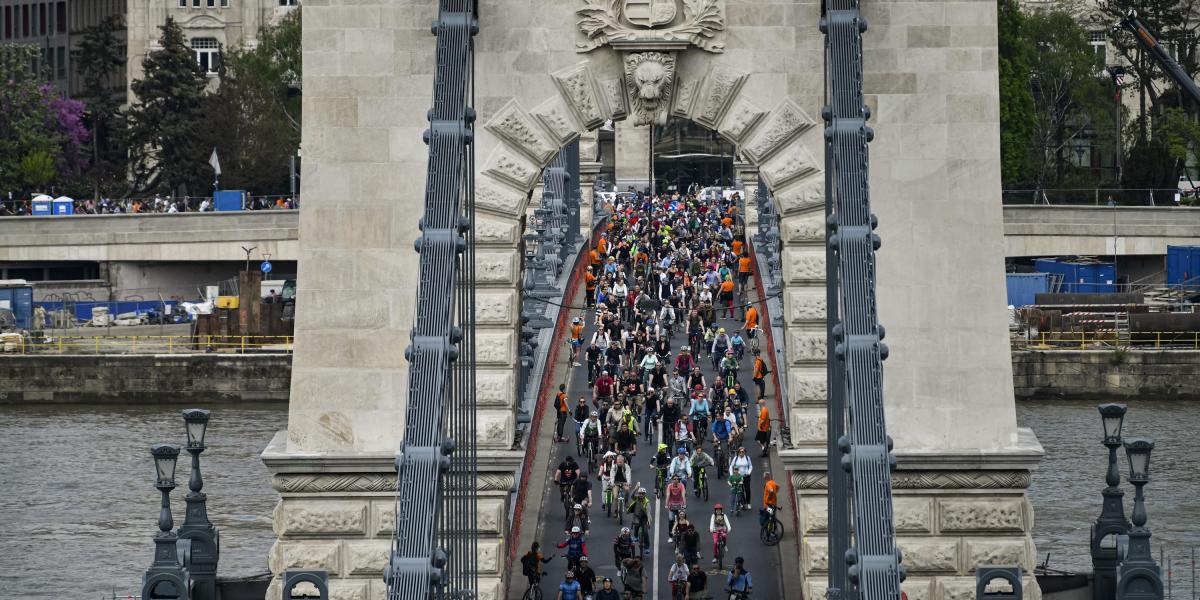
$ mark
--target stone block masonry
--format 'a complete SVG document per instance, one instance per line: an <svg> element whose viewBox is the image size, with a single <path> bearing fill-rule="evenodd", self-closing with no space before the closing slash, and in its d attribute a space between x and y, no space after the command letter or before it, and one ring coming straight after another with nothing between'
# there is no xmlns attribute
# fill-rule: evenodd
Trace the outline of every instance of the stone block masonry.
<svg viewBox="0 0 1200 600"><path fill-rule="evenodd" d="M1141 349L1109 350L1057 350L1047 351L1025 350L1012 352L1015 395L1020 399L1051 397L1100 401L1111 400L1119 401L1165 399L1200 400L1200 387L1194 383L1200 379L1200 350L1163 350Z"/></svg>
<svg viewBox="0 0 1200 600"><path fill-rule="evenodd" d="M140 355L40 355L0 356L0 404L86 403L207 405L217 401L245 401L284 402L288 400L291 375L291 356L287 354L195 354L161 355L144 354Z"/></svg>

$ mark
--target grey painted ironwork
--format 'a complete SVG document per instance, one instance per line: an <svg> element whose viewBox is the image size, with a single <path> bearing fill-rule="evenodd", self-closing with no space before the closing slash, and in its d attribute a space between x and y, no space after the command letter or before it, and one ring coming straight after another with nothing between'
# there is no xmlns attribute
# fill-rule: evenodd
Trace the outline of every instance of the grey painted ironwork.
<svg viewBox="0 0 1200 600"><path fill-rule="evenodd" d="M1148 519L1145 504L1143 489L1150 479L1149 468L1150 454L1154 447L1154 440L1144 438L1128 438L1124 442L1130 465L1129 481L1135 486L1135 496L1132 514L1132 526L1127 536L1119 536L1116 599L1121 600L1164 600L1164 589L1160 568L1153 558L1150 543L1151 533L1146 524Z"/></svg>
<svg viewBox="0 0 1200 600"><path fill-rule="evenodd" d="M282 600L314 600L312 596L293 595L297 586L302 583L309 583L316 589L319 594L315 600L329 600L328 583L328 572L321 570L287 570L282 574Z"/></svg>
<svg viewBox="0 0 1200 600"><path fill-rule="evenodd" d="M155 487L161 494L160 514L158 521L159 531L154 538L155 546L154 562L144 574L141 597L165 600L189 600L189 573L187 567L190 560L191 540L179 539L173 531L173 520L170 505L170 492L176 487L175 470L180 447L172 444L157 444L151 447L151 454L154 460L156 473Z"/></svg>
<svg viewBox="0 0 1200 600"><path fill-rule="evenodd" d="M396 512L391 554L385 572L389 600L475 597L478 587L476 497L474 326L474 178L473 37L478 31L474 0L440 0L438 18L431 28L436 38L436 67L429 129L423 134L429 153L424 209L416 249L419 253L419 274L412 340L404 355L409 363L409 382L404 438L397 460Z"/></svg>
<svg viewBox="0 0 1200 600"><path fill-rule="evenodd" d="M976 572L976 600L1022 600L1023 595L1022 576L1022 569L1018 566L980 566ZM1012 589L1009 591L999 591L987 592L986 588L997 579L1003 580Z"/></svg>
<svg viewBox="0 0 1200 600"><path fill-rule="evenodd" d="M852 486L853 545L845 551L846 578L859 597L868 600L898 600L904 573L896 543L892 502L891 473L895 466L891 440L886 433L882 387L882 361L887 357L883 328L878 324L875 291L875 253L881 242L874 230L878 222L870 211L868 177L868 145L874 134L866 124L870 112L863 102L862 34L868 26L859 13L859 0L829 0L819 26L826 37L828 102L822 113L828 124L825 130L828 190L832 198L828 244L836 263L836 297L830 290L828 307L833 324L829 331L837 366L828 388L843 388L847 414L830 414L831 439L842 453L840 466L849 473ZM848 530L830 525L831 557L839 556L832 550L850 539ZM834 437L839 421L847 417L846 435ZM830 485L831 506L839 503L840 489ZM831 410L836 409L836 393L830 393ZM831 588L842 583L831 580ZM830 461L831 472L838 470ZM843 594L851 588L840 587Z"/></svg>
<svg viewBox="0 0 1200 600"><path fill-rule="evenodd" d="M1124 404L1104 404L1099 406L1104 432L1103 444L1108 448L1108 461L1106 475L1106 487L1102 493L1103 498L1102 511L1090 529L1090 546L1094 575L1092 589L1093 600L1114 600L1116 591L1117 537L1128 534L1131 526L1124 513L1123 494L1120 484L1117 451L1122 445L1121 431L1126 408Z"/></svg>
<svg viewBox="0 0 1200 600"><path fill-rule="evenodd" d="M186 497L186 509L184 521L178 530L178 538L191 540L191 559L188 570L192 580L191 593L194 600L217 600L216 577L219 559L219 531L209 520L206 507L206 494L202 492L203 484L200 466L200 454L206 449L205 434L210 417L210 411L203 409L185 409L183 414L187 435L187 443L184 449L191 455L191 474L189 480L189 492Z"/></svg>

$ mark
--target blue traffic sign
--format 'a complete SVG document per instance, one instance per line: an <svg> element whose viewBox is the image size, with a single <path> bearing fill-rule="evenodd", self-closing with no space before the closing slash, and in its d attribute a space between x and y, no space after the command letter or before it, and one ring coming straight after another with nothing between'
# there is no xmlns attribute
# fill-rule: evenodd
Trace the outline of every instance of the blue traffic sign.
<svg viewBox="0 0 1200 600"><path fill-rule="evenodd" d="M270 273L272 269L272 265L269 261L265 261L261 263L260 268L263 273Z"/></svg>

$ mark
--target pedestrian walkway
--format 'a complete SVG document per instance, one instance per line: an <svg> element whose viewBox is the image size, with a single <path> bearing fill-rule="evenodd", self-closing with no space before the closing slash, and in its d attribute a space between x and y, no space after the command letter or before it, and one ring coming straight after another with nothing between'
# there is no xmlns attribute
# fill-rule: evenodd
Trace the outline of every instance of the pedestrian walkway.
<svg viewBox="0 0 1200 600"><path fill-rule="evenodd" d="M778 589L780 562L777 546L766 546L760 539L759 517L765 473L770 470L770 459L762 457L760 445L755 441L757 391L752 383L754 358L748 342L737 369L736 381L743 387L746 414L739 421L744 430L740 441L752 466L747 487L750 509L735 515L726 481L728 458L721 464L722 478L713 467L708 470L708 498L696 496L693 481L687 481L686 515L699 533L698 564L707 577L706 591L692 597L725 599L726 578L735 557L743 557L756 587L754 597L779 598L786 596ZM575 458L592 486L590 516L585 536L588 564L597 579L593 589L599 590L605 577L613 578L615 590L624 591L613 544L623 527L616 515L607 516L602 505L603 495L595 469L589 472L587 460L579 455L574 414L566 418L564 441L554 444L549 463L550 472L542 501L538 538L543 554L550 558L541 587L546 598L555 598L567 568L566 550L556 548L570 537L568 520L558 487L553 482L555 469L569 456ZM641 417L631 468L632 489L645 487L650 504L649 551L644 555L645 598L672 598L668 578L677 550L670 533L665 498L655 493L656 471L651 462L666 433L661 422L653 424L648 436ZM585 351L597 330L595 308L571 310L571 319L580 318L584 343L576 365L567 365L566 392L571 411L575 411L581 398L587 406L585 414L597 409ZM713 563L713 540L708 528L717 503L725 506L730 528L722 569ZM722 306L715 311L715 325L729 335L739 330L744 337L745 304L736 298L732 316ZM701 344L707 348L694 348L706 390L719 375L710 354L711 344ZM688 343L683 314L668 339L671 362ZM745 290L735 290L753 303L761 296L749 278ZM710 420L702 444L707 455L714 455ZM760 331L761 356L769 361L766 343ZM795 535L790 530L791 517L780 515L783 522L789 524L783 536ZM778 419L772 397L768 403L771 419ZM623 526L632 526L632 515L625 515ZM775 478L786 487L784 473L777 473ZM547 402L552 402L555 390L546 390ZM624 255L636 261L637 249ZM670 446L668 455L675 457L678 449ZM713 203L706 208L715 211L720 208ZM777 431L779 422L772 422L772 430ZM689 408L686 404L681 409L686 416ZM597 367L592 377L601 376ZM529 549L520 548L517 556ZM602 410L598 420L605 421ZM565 335L573 335L569 326Z"/></svg>

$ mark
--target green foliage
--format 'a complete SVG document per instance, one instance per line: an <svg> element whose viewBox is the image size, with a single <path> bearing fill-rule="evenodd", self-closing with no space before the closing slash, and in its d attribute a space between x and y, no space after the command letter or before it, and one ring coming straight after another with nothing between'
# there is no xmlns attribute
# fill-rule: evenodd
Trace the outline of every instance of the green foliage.
<svg viewBox="0 0 1200 600"><path fill-rule="evenodd" d="M301 65L301 11L292 10L276 24L265 26L259 32L259 44L252 49L233 48L224 55L220 89L208 100L210 112L229 116L213 134L211 146L217 146L222 162L223 183L226 187L252 190L258 193L283 193L289 190L289 161L299 147L301 110L299 92Z"/></svg>
<svg viewBox="0 0 1200 600"><path fill-rule="evenodd" d="M78 120L83 109L79 102L59 98L31 69L32 60L39 54L37 46L1 45L0 50L0 192L26 193L59 181L65 176L74 175L81 166L80 147L88 133Z"/></svg>
<svg viewBox="0 0 1200 600"><path fill-rule="evenodd" d="M1031 44L1022 35L1023 16L1016 0L998 0L998 28L1001 152L1002 182L1011 189L1031 180L1029 154L1033 136L1034 104L1030 81L1029 55L1032 51Z"/></svg>
<svg viewBox="0 0 1200 600"><path fill-rule="evenodd" d="M1140 190L1151 189L1175 189L1178 183L1178 168L1166 145L1150 140L1145 142L1135 142L1129 149L1124 163L1122 184L1123 188ZM1142 203L1143 196L1135 198L1134 202Z"/></svg>
<svg viewBox="0 0 1200 600"><path fill-rule="evenodd" d="M100 163L122 162L125 152L120 135L124 127L124 117L119 113L120 105L118 96L114 94L113 86L124 87L121 68L126 62L126 50L117 33L122 26L120 17L112 16L84 30L75 60L84 84L79 98L85 102L90 113L90 121L95 134L95 144L94 153Z"/></svg>
<svg viewBox="0 0 1200 600"><path fill-rule="evenodd" d="M210 149L201 137L210 120L219 122L230 115L206 115L204 111L204 91L209 81L198 65L193 52L186 44L181 29L173 19L168 16L159 41L159 49L149 53L143 62L143 78L133 82L131 86L134 98L128 112L128 138L131 157L134 188L140 191L157 191L195 194L207 191L212 176L207 161Z"/></svg>

